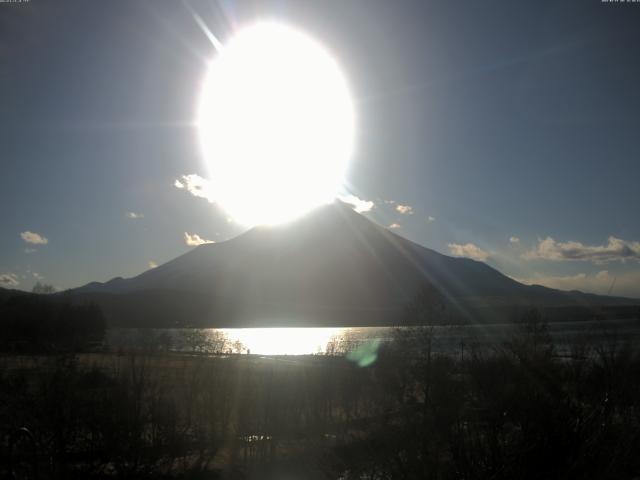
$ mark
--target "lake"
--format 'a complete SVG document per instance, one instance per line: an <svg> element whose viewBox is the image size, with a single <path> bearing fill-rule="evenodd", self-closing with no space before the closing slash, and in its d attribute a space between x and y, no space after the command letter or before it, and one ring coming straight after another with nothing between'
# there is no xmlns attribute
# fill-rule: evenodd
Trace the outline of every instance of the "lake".
<svg viewBox="0 0 640 480"><path fill-rule="evenodd" d="M212 328L201 329L189 328L161 329L110 329L107 334L107 344L110 349L149 348L181 352L224 353L270 355L296 355L344 353L365 342L386 342L391 340L396 327L337 327L333 328ZM558 353L565 354L580 344L593 345L616 342L630 342L636 347L640 342L640 319L617 319L570 322L556 322L548 324L548 328ZM509 340L515 332L514 324L490 324L486 325L434 326L434 352L453 354L467 348L489 348Z"/></svg>

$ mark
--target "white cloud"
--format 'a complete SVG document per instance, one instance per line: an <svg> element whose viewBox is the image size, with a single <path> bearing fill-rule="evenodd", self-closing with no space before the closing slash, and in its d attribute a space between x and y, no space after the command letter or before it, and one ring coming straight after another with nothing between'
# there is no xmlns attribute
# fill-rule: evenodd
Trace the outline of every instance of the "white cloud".
<svg viewBox="0 0 640 480"><path fill-rule="evenodd" d="M191 246L199 246L199 245L215 243L215 241L201 238L198 234L190 234L186 232L184 232L184 240L186 245Z"/></svg>
<svg viewBox="0 0 640 480"><path fill-rule="evenodd" d="M211 181L196 174L190 174L188 175L183 175L178 179L175 180L174 185L176 188L186 190L194 196L208 200L211 204L215 202Z"/></svg>
<svg viewBox="0 0 640 480"><path fill-rule="evenodd" d="M606 245L589 246L577 241L559 242L550 237L540 240L538 244L534 249L523 254L522 257L527 260L540 259L555 261L590 261L596 264L602 264L615 261L635 260L640 261L640 242L630 242L611 236L610 236Z"/></svg>
<svg viewBox="0 0 640 480"><path fill-rule="evenodd" d="M45 237L37 233L29 231L25 231L20 234L21 237L25 242L33 244L39 244L43 245L48 244L48 239Z"/></svg>
<svg viewBox="0 0 640 480"><path fill-rule="evenodd" d="M463 245L461 244L449 243L448 247L452 255L460 257L467 257L476 260L481 261L485 261L489 257L489 253L472 243L468 243Z"/></svg>
<svg viewBox="0 0 640 480"><path fill-rule="evenodd" d="M512 244L519 244L520 240L520 238L515 236L512 236L509 238L509 242Z"/></svg>
<svg viewBox="0 0 640 480"><path fill-rule="evenodd" d="M153 269L157 267L158 265L155 261L151 260L149 261L148 262L148 267L151 269Z"/></svg>
<svg viewBox="0 0 640 480"><path fill-rule="evenodd" d="M384 203L387 204L394 204L396 203L395 200L384 200Z"/></svg>
<svg viewBox="0 0 640 480"><path fill-rule="evenodd" d="M216 203L216 198L214 192L214 187L211 181L196 174L183 175L174 181L174 186L179 189L184 190L197 197L205 199L211 203ZM371 211L375 206L373 201L364 200L352 194L348 194L337 197L342 201L350 205L357 213L365 213ZM229 218L226 220L230 223L232 220Z"/></svg>
<svg viewBox="0 0 640 480"><path fill-rule="evenodd" d="M427 222L433 222L437 219L436 218L432 216L428 216L427 218Z"/></svg>
<svg viewBox="0 0 640 480"><path fill-rule="evenodd" d="M32 272L33 277L37 279L38 280L44 280L44 276L37 272Z"/></svg>
<svg viewBox="0 0 640 480"><path fill-rule="evenodd" d="M37 252L37 250L33 248L28 248L28 247L24 249L24 252L27 254L29 254Z"/></svg>
<svg viewBox="0 0 640 480"><path fill-rule="evenodd" d="M363 213L371 211L375 206L373 201L367 201L360 198L352 194L348 194L346 195L340 195L338 198L345 203L349 204L357 213Z"/></svg>
<svg viewBox="0 0 640 480"><path fill-rule="evenodd" d="M600 294L610 294L616 296L624 296L636 298L640 298L640 271L636 271L619 273L612 273L607 270L602 270L594 274L580 273L573 275L554 275L534 274L527 278L513 278L521 283L541 285L562 290L579 290L584 292Z"/></svg>
<svg viewBox="0 0 640 480"><path fill-rule="evenodd" d="M18 286L19 284L18 276L12 273L3 273L1 274L0 275L0 287L8 288L12 288Z"/></svg>
<svg viewBox="0 0 640 480"><path fill-rule="evenodd" d="M413 207L407 205L398 204L395 208L396 211L404 215L411 215L415 212L413 212Z"/></svg>
<svg viewBox="0 0 640 480"><path fill-rule="evenodd" d="M144 218L144 214L130 211L131 212L126 212L126 214L125 214L128 219L140 219Z"/></svg>
<svg viewBox="0 0 640 480"><path fill-rule="evenodd" d="M401 228L401 225L397 223L393 223L389 225L388 228L393 229L397 229Z"/></svg>

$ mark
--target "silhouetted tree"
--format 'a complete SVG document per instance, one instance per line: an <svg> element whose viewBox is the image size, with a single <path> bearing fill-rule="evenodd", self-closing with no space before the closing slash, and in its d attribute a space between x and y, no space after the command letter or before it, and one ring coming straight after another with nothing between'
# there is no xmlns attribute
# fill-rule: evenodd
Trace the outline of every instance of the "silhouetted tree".
<svg viewBox="0 0 640 480"><path fill-rule="evenodd" d="M526 310L516 322L514 335L512 337L509 346L513 353L522 358L541 355L548 356L553 353L553 345L551 336L549 332L548 322L544 319L539 309L532 306Z"/></svg>
<svg viewBox="0 0 640 480"><path fill-rule="evenodd" d="M50 284L46 284L38 282L32 287L32 292L38 294L52 294L56 292L56 290L54 286Z"/></svg>

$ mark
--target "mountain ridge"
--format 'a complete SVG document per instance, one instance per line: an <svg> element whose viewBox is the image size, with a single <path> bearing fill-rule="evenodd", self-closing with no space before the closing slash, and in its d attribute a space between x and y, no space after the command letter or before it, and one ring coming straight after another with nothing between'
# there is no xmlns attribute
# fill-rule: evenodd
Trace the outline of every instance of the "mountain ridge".
<svg viewBox="0 0 640 480"><path fill-rule="evenodd" d="M184 316L178 323L198 323L219 326L271 325L279 323L298 326L373 325L397 324L404 309L420 289L428 285L437 289L458 316L474 316L479 308L531 305L554 306L572 305L633 304L633 300L557 290L521 284L483 262L447 256L408 240L374 223L338 200L288 224L271 227L256 227L232 239L219 243L202 245L166 263L128 279L117 277L105 283L93 282L63 294L73 299L89 299L107 307L107 317L145 315L145 304L159 303L165 305L162 315ZM118 299L131 304L130 309L114 306Z"/></svg>

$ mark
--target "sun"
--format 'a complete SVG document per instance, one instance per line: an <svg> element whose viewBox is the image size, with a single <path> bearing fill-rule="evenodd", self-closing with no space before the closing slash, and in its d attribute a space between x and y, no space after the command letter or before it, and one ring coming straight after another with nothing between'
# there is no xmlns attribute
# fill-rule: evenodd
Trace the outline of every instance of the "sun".
<svg viewBox="0 0 640 480"><path fill-rule="evenodd" d="M220 50L210 65L201 93L198 116L198 129L203 155L216 200L236 222L247 225L283 223L300 216L314 207L333 201L341 188L353 150L355 123L353 104L346 80L334 58L316 41L302 32L280 23L260 22L238 31Z"/></svg>

